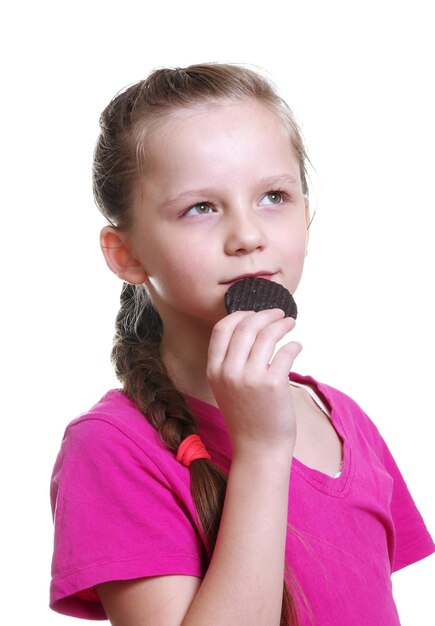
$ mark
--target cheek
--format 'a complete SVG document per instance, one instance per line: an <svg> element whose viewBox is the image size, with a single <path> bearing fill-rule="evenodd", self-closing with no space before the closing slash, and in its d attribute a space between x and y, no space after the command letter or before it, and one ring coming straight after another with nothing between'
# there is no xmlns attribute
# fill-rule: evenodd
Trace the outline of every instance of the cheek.
<svg viewBox="0 0 435 626"><path fill-rule="evenodd" d="M281 250L283 260L284 259L285 268L291 293L295 291L300 281L306 257L306 238L302 237L298 237L300 238L283 240Z"/></svg>
<svg viewBox="0 0 435 626"><path fill-rule="evenodd" d="M297 261L305 257L306 253L307 245L307 241L306 230L299 229L297 234L293 236L287 237L283 237L281 241L281 250L283 255L290 259L293 259L293 261Z"/></svg>
<svg viewBox="0 0 435 626"><path fill-rule="evenodd" d="M170 298L172 294L177 294L177 298L185 291L191 293L201 286L201 282L207 279L210 271L210 257L191 246L182 245L177 247L172 247L163 255L157 250L153 260L150 264L149 278L151 282L160 294Z"/></svg>

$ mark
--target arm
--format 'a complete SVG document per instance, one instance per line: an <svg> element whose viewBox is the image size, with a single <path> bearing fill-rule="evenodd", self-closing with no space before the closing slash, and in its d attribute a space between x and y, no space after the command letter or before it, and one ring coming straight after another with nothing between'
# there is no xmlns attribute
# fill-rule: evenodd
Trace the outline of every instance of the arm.
<svg viewBox="0 0 435 626"><path fill-rule="evenodd" d="M298 351L294 344L288 344L278 352L269 366L276 344L291 328L294 322L283 318L280 311L265 311L257 314L239 312L228 317L217 325L210 344L208 377L217 401L226 420L234 452L218 539L210 565L202 583L193 577L169 576L131 581L107 583L98 587L102 602L114 626L180 625L187 626L207 626L228 624L278 626L280 619L284 569L284 559L290 466L295 437L295 429L287 374Z"/></svg>

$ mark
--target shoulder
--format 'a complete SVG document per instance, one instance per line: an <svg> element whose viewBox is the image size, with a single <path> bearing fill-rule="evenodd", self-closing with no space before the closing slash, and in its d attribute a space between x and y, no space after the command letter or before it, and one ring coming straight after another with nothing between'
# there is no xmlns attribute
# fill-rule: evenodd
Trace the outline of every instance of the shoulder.
<svg viewBox="0 0 435 626"><path fill-rule="evenodd" d="M109 495L116 490L127 489L129 493L146 488L148 494L153 490L166 490L182 492L185 497L188 491L188 470L175 461L174 453L164 445L157 432L129 398L119 390L110 390L92 407L69 423L65 431L61 446L54 465L51 484L52 506L63 495L74 501L87 491L89 497L94 493Z"/></svg>
<svg viewBox="0 0 435 626"><path fill-rule="evenodd" d="M65 436L72 435L77 432L84 432L91 431L96 428L103 427L102 424L106 424L127 434L131 431L135 431L139 426L140 430L144 424L153 430L135 404L119 389L111 389L103 397L90 408L71 421L68 425L65 432Z"/></svg>
<svg viewBox="0 0 435 626"><path fill-rule="evenodd" d="M80 456L86 453L93 454L95 459L108 452L115 453L118 459L123 457L124 453L145 455L151 458L159 457L170 453L161 442L157 432L149 423L146 418L135 405L121 390L114 389L109 391L94 405L69 423L65 431L59 456L62 458L65 454Z"/></svg>
<svg viewBox="0 0 435 626"><path fill-rule="evenodd" d="M158 432L148 421L146 417L124 393L115 389L108 392L92 407L70 422L66 428L52 474L52 495L67 494L69 500L79 500L84 493L97 493L104 497L113 495L116 490L131 494L136 491L149 494L154 489L161 498L160 490L174 491L186 498L189 493L189 470L176 461L174 452L165 446L160 437Z"/></svg>

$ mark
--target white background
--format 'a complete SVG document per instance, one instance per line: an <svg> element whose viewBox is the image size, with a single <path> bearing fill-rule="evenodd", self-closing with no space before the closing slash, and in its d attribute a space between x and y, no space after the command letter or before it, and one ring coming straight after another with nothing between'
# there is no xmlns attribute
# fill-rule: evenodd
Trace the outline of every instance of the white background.
<svg viewBox="0 0 435 626"><path fill-rule="evenodd" d="M286 1L269 0L256 8L251 2L117 2L97 0L85 6L55 2L18 2L2 16L2 206L2 377L3 389L2 434L2 580L3 610L10 613L5 624L79 624L47 609L52 533L48 494L51 469L67 422L96 401L109 388L117 385L108 358L121 283L107 270L98 246L98 233L104 222L93 203L91 192L91 160L101 110L119 89L146 76L154 67L209 61L250 63L267 70L300 120L315 171L313 202L317 212L312 228L305 275L297 297L300 313L295 336L305 344L296 369L340 388L355 398L376 422L395 456L429 528L435 534L433 361L434 279L434 41L431 2ZM433 593L435 566L433 557L393 575L394 592L404 626L434 625Z"/></svg>

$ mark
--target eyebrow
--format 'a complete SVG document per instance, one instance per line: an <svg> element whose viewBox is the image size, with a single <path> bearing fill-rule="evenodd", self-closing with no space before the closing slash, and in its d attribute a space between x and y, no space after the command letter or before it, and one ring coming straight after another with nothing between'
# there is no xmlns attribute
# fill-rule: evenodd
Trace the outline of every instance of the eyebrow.
<svg viewBox="0 0 435 626"><path fill-rule="evenodd" d="M288 184L292 186L297 186L300 181L295 177L291 175L285 174L283 175L273 176L264 178L259 180L259 184L262 186L267 185L265 186L284 184Z"/></svg>
<svg viewBox="0 0 435 626"><path fill-rule="evenodd" d="M297 178L291 175L285 174L275 176L265 177L258 180L257 186L273 188L274 186L287 184L294 187L298 186L299 182ZM193 197L198 197L210 195L210 188L201 188L199 189L189 190L176 195L167 199L165 203L171 204L181 200L186 200Z"/></svg>

